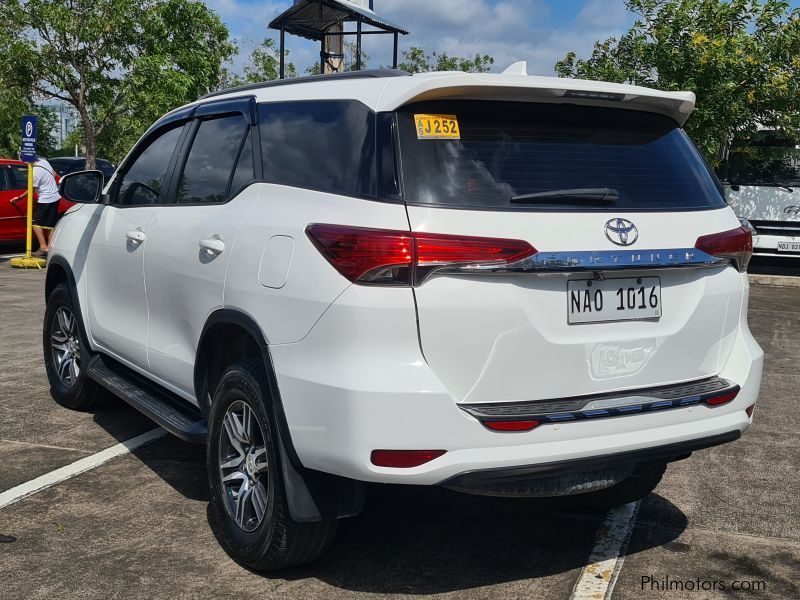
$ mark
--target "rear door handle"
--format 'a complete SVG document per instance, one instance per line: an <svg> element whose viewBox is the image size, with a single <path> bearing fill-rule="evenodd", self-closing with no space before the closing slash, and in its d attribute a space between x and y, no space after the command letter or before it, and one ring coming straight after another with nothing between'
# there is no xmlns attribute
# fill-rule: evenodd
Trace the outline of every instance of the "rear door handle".
<svg viewBox="0 0 800 600"><path fill-rule="evenodd" d="M216 256L221 254L225 248L225 243L216 235L212 236L212 237L201 240L199 243L200 248L206 252L210 256Z"/></svg>
<svg viewBox="0 0 800 600"><path fill-rule="evenodd" d="M140 228L134 229L136 230L129 231L125 234L127 239L136 244L142 244L146 239L146 234Z"/></svg>

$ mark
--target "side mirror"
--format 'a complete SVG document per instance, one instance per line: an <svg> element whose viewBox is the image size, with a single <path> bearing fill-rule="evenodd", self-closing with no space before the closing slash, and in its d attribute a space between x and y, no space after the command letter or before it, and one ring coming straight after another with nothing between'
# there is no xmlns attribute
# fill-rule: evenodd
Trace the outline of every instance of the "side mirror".
<svg viewBox="0 0 800 600"><path fill-rule="evenodd" d="M83 171L67 174L60 180L59 189L61 196L70 202L91 204L99 201L102 194L103 184L103 174L99 171L95 170L93 171Z"/></svg>

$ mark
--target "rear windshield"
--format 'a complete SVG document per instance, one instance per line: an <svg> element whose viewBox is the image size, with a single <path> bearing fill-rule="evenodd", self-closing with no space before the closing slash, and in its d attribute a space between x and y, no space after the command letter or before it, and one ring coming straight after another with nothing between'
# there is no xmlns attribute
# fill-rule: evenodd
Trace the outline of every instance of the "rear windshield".
<svg viewBox="0 0 800 600"><path fill-rule="evenodd" d="M507 210L694 210L720 207L726 205L716 179L682 129L668 117L636 111L558 104L470 101L440 101L406 106L397 114L405 201L416 204ZM429 138L417 115L457 119L460 139ZM453 126L442 125L445 132Z"/></svg>

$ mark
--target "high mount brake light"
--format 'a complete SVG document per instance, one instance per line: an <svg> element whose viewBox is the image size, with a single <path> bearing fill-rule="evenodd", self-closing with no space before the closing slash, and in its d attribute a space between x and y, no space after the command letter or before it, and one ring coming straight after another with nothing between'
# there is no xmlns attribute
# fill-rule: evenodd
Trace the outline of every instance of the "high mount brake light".
<svg viewBox="0 0 800 600"><path fill-rule="evenodd" d="M743 227L732 230L700 237L694 247L711 255L730 259L740 272L745 272L753 253L752 231Z"/></svg>
<svg viewBox="0 0 800 600"><path fill-rule="evenodd" d="M336 225L312 224L306 228L307 236L322 254L341 274L354 283L373 285L417 285L434 271L444 269L466 270L481 266L504 266L534 255L537 251L527 242L520 240L477 237L362 228Z"/></svg>

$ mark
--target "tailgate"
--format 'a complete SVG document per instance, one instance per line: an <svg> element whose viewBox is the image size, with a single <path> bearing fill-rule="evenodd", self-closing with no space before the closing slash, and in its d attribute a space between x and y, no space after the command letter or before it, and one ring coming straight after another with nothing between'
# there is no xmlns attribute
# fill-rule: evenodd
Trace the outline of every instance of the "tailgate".
<svg viewBox="0 0 800 600"><path fill-rule="evenodd" d="M596 271L453 274L435 272L416 289L421 346L428 363L458 402L473 403L550 399L670 384L716 375L729 351L738 327L745 286L742 275L730 265L661 269L646 266L653 252L662 256L677 248L692 248L698 238L710 232L730 230L738 224L730 209L689 213L619 214L637 226L640 238L633 249L616 247L604 235L607 213L572 214L536 213L509 214L408 207L412 230L475 236L511 238L528 241L543 256L559 257L618 256L621 262L636 254L643 266L630 265L630 269L604 271L605 303L617 303L615 280L623 278L624 288L640 279L649 284L656 277L660 285L660 316L625 314L627 320L592 322L568 322L571 302L570 281L591 281Z"/></svg>

